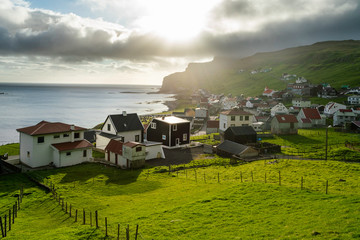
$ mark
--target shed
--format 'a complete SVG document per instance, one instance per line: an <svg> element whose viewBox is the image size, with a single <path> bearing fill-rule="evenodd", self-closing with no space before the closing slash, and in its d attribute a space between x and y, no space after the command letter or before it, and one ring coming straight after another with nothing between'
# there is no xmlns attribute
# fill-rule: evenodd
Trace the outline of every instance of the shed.
<svg viewBox="0 0 360 240"><path fill-rule="evenodd" d="M259 156L259 152L255 149L251 147L240 144L227 140L226 139L223 143L219 144L216 148L216 153L220 156L227 157L231 157L235 156L243 158Z"/></svg>
<svg viewBox="0 0 360 240"><path fill-rule="evenodd" d="M256 143L257 139L257 134L253 127L249 126L239 126L237 127L230 127L225 131L224 135L224 139L227 140L235 142L241 144Z"/></svg>

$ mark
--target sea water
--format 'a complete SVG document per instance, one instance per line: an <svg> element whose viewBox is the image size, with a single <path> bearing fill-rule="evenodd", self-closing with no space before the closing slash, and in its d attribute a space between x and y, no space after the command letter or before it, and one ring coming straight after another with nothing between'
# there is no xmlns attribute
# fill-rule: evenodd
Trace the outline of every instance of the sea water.
<svg viewBox="0 0 360 240"><path fill-rule="evenodd" d="M43 120L53 122L61 122L69 124L74 124L86 128L91 128L100 123L104 122L106 118L109 114L121 114L124 110L128 113L135 113L142 115L158 113L169 109L162 103L173 100L172 95L166 94L150 94L159 91L159 86L139 85L66 85L32 84L8 84L0 83L0 145L11 143L19 142L19 134L16 129L34 125Z"/></svg>

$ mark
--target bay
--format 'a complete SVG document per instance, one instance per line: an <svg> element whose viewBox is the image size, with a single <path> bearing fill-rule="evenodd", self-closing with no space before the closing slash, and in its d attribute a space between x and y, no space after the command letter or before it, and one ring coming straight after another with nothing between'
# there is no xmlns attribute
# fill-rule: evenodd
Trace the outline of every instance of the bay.
<svg viewBox="0 0 360 240"><path fill-rule="evenodd" d="M148 94L157 92L161 86L141 85L61 85L39 84L20 84L0 83L0 145L10 143L19 142L19 134L15 129L34 125L43 120L53 122L61 122L69 124L73 124L87 128L91 128L100 123L104 122L106 118L109 114L121 114L124 110L128 113L135 113L142 115L157 113L164 111L168 109L164 104L165 101L170 101L174 100L170 94Z"/></svg>

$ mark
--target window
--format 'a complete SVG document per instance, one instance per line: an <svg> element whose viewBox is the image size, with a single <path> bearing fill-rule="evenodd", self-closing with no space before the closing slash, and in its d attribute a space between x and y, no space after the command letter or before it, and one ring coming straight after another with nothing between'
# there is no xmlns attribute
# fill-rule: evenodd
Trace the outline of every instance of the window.
<svg viewBox="0 0 360 240"><path fill-rule="evenodd" d="M40 143L44 143L44 136L40 137L38 137L37 142Z"/></svg>
<svg viewBox="0 0 360 240"><path fill-rule="evenodd" d="M141 152L142 151L142 147L140 146L138 147L136 147L136 152Z"/></svg>
<svg viewBox="0 0 360 240"><path fill-rule="evenodd" d="M74 138L80 138L80 133L76 132L74 135Z"/></svg>
<svg viewBox="0 0 360 240"><path fill-rule="evenodd" d="M166 140L166 135L162 135L162 140Z"/></svg>
<svg viewBox="0 0 360 240"><path fill-rule="evenodd" d="M63 137L69 137L69 135L70 134L67 133L63 134Z"/></svg>
<svg viewBox="0 0 360 240"><path fill-rule="evenodd" d="M67 152L66 155L66 156L70 156L71 154L71 152Z"/></svg>
<svg viewBox="0 0 360 240"><path fill-rule="evenodd" d="M226 124L225 122L223 128L225 129L226 128Z"/></svg>
<svg viewBox="0 0 360 240"><path fill-rule="evenodd" d="M27 157L30 158L30 153L31 152L27 151Z"/></svg>
<svg viewBox="0 0 360 240"><path fill-rule="evenodd" d="M173 131L177 131L177 125L176 124L172 126L173 130Z"/></svg>
<svg viewBox="0 0 360 240"><path fill-rule="evenodd" d="M249 120L249 116L245 116L245 121L248 121Z"/></svg>
<svg viewBox="0 0 360 240"><path fill-rule="evenodd" d="M87 150L83 150L83 157L87 157Z"/></svg>
<svg viewBox="0 0 360 240"><path fill-rule="evenodd" d="M183 134L183 141L187 141L187 134L185 134L187 133Z"/></svg>
<svg viewBox="0 0 360 240"><path fill-rule="evenodd" d="M111 131L111 124L107 124L107 131Z"/></svg>
<svg viewBox="0 0 360 240"><path fill-rule="evenodd" d="M235 121L235 116L231 116L231 121Z"/></svg>
<svg viewBox="0 0 360 240"><path fill-rule="evenodd" d="M151 128L154 129L156 129L156 123L154 122L151 123Z"/></svg>
<svg viewBox="0 0 360 240"><path fill-rule="evenodd" d="M54 135L54 139L60 138L60 135Z"/></svg>
<svg viewBox="0 0 360 240"><path fill-rule="evenodd" d="M135 135L135 142L139 142L140 138L140 136L139 135Z"/></svg>
<svg viewBox="0 0 360 240"><path fill-rule="evenodd" d="M240 121L243 121L243 116L240 116Z"/></svg>

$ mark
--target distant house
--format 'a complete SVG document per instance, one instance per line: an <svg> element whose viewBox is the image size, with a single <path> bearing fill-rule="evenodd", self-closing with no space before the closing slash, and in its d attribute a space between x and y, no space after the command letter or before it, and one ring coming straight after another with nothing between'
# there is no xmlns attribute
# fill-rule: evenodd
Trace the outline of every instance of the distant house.
<svg viewBox="0 0 360 240"><path fill-rule="evenodd" d="M272 95L277 91L271 90L273 89L270 89L266 86L262 94L264 96L268 97L272 97Z"/></svg>
<svg viewBox="0 0 360 240"><path fill-rule="evenodd" d="M251 125L256 132L260 132L264 131L265 127L265 123L263 122L255 122L251 124Z"/></svg>
<svg viewBox="0 0 360 240"><path fill-rule="evenodd" d="M254 115L251 113L236 108L231 110L225 111L220 113L220 123L219 130L224 132L228 127L243 126L249 126L253 121Z"/></svg>
<svg viewBox="0 0 360 240"><path fill-rule="evenodd" d="M122 142L134 141L135 142L143 142L144 138L144 127L137 114L133 113L129 114L124 111L122 114L108 115L101 130L101 133L97 135L96 147L104 150L107 145L111 139L118 140Z"/></svg>
<svg viewBox="0 0 360 240"><path fill-rule="evenodd" d="M225 97L222 101L222 109L227 110L231 109L237 106L238 104L238 102L236 98L231 98Z"/></svg>
<svg viewBox="0 0 360 240"><path fill-rule="evenodd" d="M208 117L208 109L204 108L196 108L195 111L195 118L207 119Z"/></svg>
<svg viewBox="0 0 360 240"><path fill-rule="evenodd" d="M343 126L347 123L349 123L356 120L356 114L350 109L339 109L338 111L334 113L333 118L333 126Z"/></svg>
<svg viewBox="0 0 360 240"><path fill-rule="evenodd" d="M220 144L216 147L216 152L219 156L228 157L237 157L244 158L255 157L259 155L259 152L255 149L251 147L247 146L237 143L227 140L226 140Z"/></svg>
<svg viewBox="0 0 360 240"><path fill-rule="evenodd" d="M282 114L289 114L289 110L283 105L285 104L279 103L278 104L271 108L271 116L279 115Z"/></svg>
<svg viewBox="0 0 360 240"><path fill-rule="evenodd" d="M272 119L271 124L271 133L280 135L283 134L297 134L298 130L298 121L295 115L277 115Z"/></svg>
<svg viewBox="0 0 360 240"><path fill-rule="evenodd" d="M174 147L182 145L189 144L190 142L190 121L173 116L167 116L160 118L155 118L151 121L150 125L147 130L147 140L150 141L162 142L163 145L170 147Z"/></svg>
<svg viewBox="0 0 360 240"><path fill-rule="evenodd" d="M219 132L219 121L215 120L208 120L207 123L206 134L217 133Z"/></svg>
<svg viewBox="0 0 360 240"><path fill-rule="evenodd" d="M318 93L318 97L327 98L332 98L337 96L338 94L337 90L335 88L328 86L324 86Z"/></svg>
<svg viewBox="0 0 360 240"><path fill-rule="evenodd" d="M352 95L354 96L349 96L347 101L348 101L349 104L354 105L360 105L360 96Z"/></svg>
<svg viewBox="0 0 360 240"><path fill-rule="evenodd" d="M105 160L106 160L124 168L137 168L141 167L145 165L145 160L146 154L145 147L143 144L136 142L128 142L124 143L120 141L115 140L111 139L105 149Z"/></svg>
<svg viewBox="0 0 360 240"><path fill-rule="evenodd" d="M333 102L329 102L326 106L325 104L324 113L327 116L333 116L334 113L341 109L346 109L346 105L341 104Z"/></svg>
<svg viewBox="0 0 360 240"><path fill-rule="evenodd" d="M257 134L253 127L249 126L238 126L236 127L229 127L224 133L224 140L227 140L241 144L257 143Z"/></svg>
<svg viewBox="0 0 360 240"><path fill-rule="evenodd" d="M311 123L311 126L317 127L326 125L325 124L325 118L322 118L318 109L314 108L302 108L299 113L298 112L297 118L299 122L300 128L308 128L308 123ZM307 120L302 120L304 119L309 119Z"/></svg>
<svg viewBox="0 0 360 240"><path fill-rule="evenodd" d="M57 167L69 166L92 160L92 144L88 141L84 139L85 128L58 122L52 122L42 121L37 124L29 127L16 129L20 134L20 159L21 163L33 168L54 164Z"/></svg>
<svg viewBox="0 0 360 240"><path fill-rule="evenodd" d="M360 121L352 121L350 126L350 130L351 130L356 133L360 133Z"/></svg>
<svg viewBox="0 0 360 240"><path fill-rule="evenodd" d="M292 102L293 106L296 107L305 108L305 107L307 108L311 106L311 101L309 99L303 98L296 98L298 99L293 99Z"/></svg>

